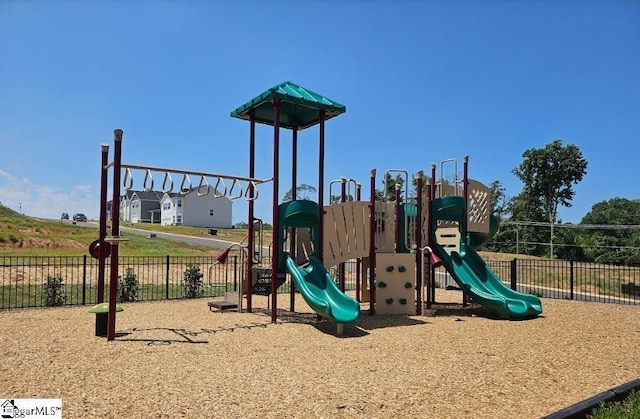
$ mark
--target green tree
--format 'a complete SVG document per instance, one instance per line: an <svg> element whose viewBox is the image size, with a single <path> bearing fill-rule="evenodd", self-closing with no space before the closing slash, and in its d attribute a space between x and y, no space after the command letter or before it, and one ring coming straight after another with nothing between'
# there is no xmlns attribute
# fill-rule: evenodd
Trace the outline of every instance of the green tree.
<svg viewBox="0 0 640 419"><path fill-rule="evenodd" d="M507 197L506 193L506 189L499 180L495 180L489 185L490 193L490 199L491 213L495 216L500 220L508 213L508 209L511 199Z"/></svg>
<svg viewBox="0 0 640 419"><path fill-rule="evenodd" d="M627 264L640 264L640 231L629 226L635 226L640 225L640 200L633 200L617 197L606 201L599 202L593 205L591 211L584 216L580 224L603 225L609 226L605 228L599 229L580 230L579 239L584 248L586 259L604 263ZM614 228L617 224L621 228Z"/></svg>
<svg viewBox="0 0 640 419"><path fill-rule="evenodd" d="M296 199L302 200L306 200L310 199L310 194L316 193L317 189L310 185L306 184L302 184L296 187ZM293 189L288 190L283 197L283 202L287 202L292 201L293 193Z"/></svg>
<svg viewBox="0 0 640 419"><path fill-rule="evenodd" d="M385 173L385 180L382 181L382 189L376 189L375 191L376 199L379 200L391 201L395 201L395 185L398 184L400 185L401 193L401 198L405 198L402 196L403 186L405 181L401 174L399 174L394 177L389 173Z"/></svg>
<svg viewBox="0 0 640 419"><path fill-rule="evenodd" d="M550 237L553 238L553 225L557 220L558 206L570 207L575 193L573 186L581 181L586 172L588 164L579 147L573 144L563 145L562 140L556 140L540 149L533 148L526 150L523 154L523 162L512 172L524 183L523 192L530 199L530 203L537 202L542 213L551 227ZM550 253L553 258L553 247L551 239L551 246Z"/></svg>
<svg viewBox="0 0 640 419"><path fill-rule="evenodd" d="M413 196L417 196L418 192L418 178L419 177L414 174L412 177L411 183L413 188L412 192ZM421 172L422 176L423 186L423 192L428 187L426 186L430 184L430 177L424 174L424 172Z"/></svg>

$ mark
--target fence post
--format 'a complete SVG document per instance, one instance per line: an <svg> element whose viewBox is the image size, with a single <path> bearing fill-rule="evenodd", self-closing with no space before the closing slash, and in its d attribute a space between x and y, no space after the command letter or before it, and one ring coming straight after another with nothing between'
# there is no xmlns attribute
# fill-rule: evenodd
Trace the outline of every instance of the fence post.
<svg viewBox="0 0 640 419"><path fill-rule="evenodd" d="M233 258L233 262L234 268L233 273L234 287L234 291L236 291L238 290L237 277L237 255L234 255Z"/></svg>
<svg viewBox="0 0 640 419"><path fill-rule="evenodd" d="M82 305L86 305L86 277L87 259L87 255L83 255L83 265L82 286Z"/></svg>
<svg viewBox="0 0 640 419"><path fill-rule="evenodd" d="M514 258L510 263L510 277L511 289L515 291L517 291L517 259Z"/></svg>
<svg viewBox="0 0 640 419"><path fill-rule="evenodd" d="M165 284L166 286L166 292L165 299L168 300L169 300L169 284L170 260L170 256L168 255L166 255L166 276L165 280L166 280Z"/></svg>
<svg viewBox="0 0 640 419"><path fill-rule="evenodd" d="M573 300L574 298L574 261L572 260L570 260L570 300Z"/></svg>

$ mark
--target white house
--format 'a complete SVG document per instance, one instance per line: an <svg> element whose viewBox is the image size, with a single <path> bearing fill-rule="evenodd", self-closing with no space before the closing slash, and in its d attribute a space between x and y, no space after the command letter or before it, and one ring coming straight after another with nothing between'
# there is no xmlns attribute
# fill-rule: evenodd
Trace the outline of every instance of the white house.
<svg viewBox="0 0 640 419"><path fill-rule="evenodd" d="M207 227L232 228L232 201L227 197L215 198L211 193L204 196L198 196L196 187L181 193L165 193L160 200L160 211L161 209L160 222L163 225L179 225L203 227Z"/></svg>

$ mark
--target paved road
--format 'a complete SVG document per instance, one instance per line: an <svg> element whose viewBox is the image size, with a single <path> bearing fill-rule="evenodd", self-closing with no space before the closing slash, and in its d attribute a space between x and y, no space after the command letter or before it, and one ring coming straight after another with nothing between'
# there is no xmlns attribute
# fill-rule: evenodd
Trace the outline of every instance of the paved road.
<svg viewBox="0 0 640 419"><path fill-rule="evenodd" d="M235 243L227 241L213 238L198 237L162 232L156 232L129 227L121 226L119 231L149 237L152 233L157 238L208 247L215 249L225 249ZM99 225L97 222L88 221L90 222L83 222L76 224L79 226L98 229ZM262 248L263 256L268 256L268 248Z"/></svg>

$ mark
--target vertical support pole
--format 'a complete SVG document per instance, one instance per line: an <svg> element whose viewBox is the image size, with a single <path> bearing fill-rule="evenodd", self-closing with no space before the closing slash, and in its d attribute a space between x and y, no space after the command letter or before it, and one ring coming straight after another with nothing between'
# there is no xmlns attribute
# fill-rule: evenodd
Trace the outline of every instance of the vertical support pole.
<svg viewBox="0 0 640 419"><path fill-rule="evenodd" d="M401 248L401 233L400 222L401 218L400 193L401 185L397 183L395 185L395 193L394 197L395 201L395 252L400 254Z"/></svg>
<svg viewBox="0 0 640 419"><path fill-rule="evenodd" d="M117 128L114 132L114 149L113 182L112 211L118 210L118 214L112 217L111 235L115 238L119 240L119 223L120 219L119 214L121 171L121 165L122 143L123 131ZM119 243L117 240L112 243L110 259L110 274L108 312L108 320L107 341L111 341L115 339L116 320L116 306L118 275Z"/></svg>
<svg viewBox="0 0 640 419"><path fill-rule="evenodd" d="M369 254L369 299L370 305L369 312L370 316L375 314L375 298L376 290L375 279L376 255L375 250L376 214L376 210L375 206L376 202L375 191L376 173L376 169L372 169L370 175L370 226L369 224L370 232L369 242L370 247Z"/></svg>
<svg viewBox="0 0 640 419"><path fill-rule="evenodd" d="M319 175L318 182L318 208L319 213L318 238L318 249L316 249L317 254L320 261L323 261L323 256L324 234L323 230L324 226L324 170L325 148L325 110L319 110L319 146L318 171Z"/></svg>
<svg viewBox="0 0 640 419"><path fill-rule="evenodd" d="M250 199L248 203L248 250L249 256L247 259L247 269L245 279L246 277L247 284L252 284L253 258L255 247L254 218L254 205L255 201L253 200L255 192L253 184L250 182L248 186L250 190ZM249 160L249 178L255 178L255 128L256 124L255 120L255 116L251 113L250 118ZM247 285L247 312L252 313L252 287ZM259 253L262 258L262 248L258 249ZM273 205L277 206L277 201L275 201ZM274 228L273 233L277 232ZM273 238L277 237L275 234Z"/></svg>
<svg viewBox="0 0 640 419"><path fill-rule="evenodd" d="M297 166L298 130L298 126L293 126L292 131L292 200L297 200ZM293 257L297 257L296 230L293 226L290 233L290 255ZM295 282L291 278L290 287L290 311L295 312Z"/></svg>
<svg viewBox="0 0 640 419"><path fill-rule="evenodd" d="M356 269L355 275L356 279L356 299L361 302L361 292L360 288L361 274L361 269L362 259L357 257L356 261L356 265L355 269ZM355 201L360 202L361 200L361 183L356 183Z"/></svg>
<svg viewBox="0 0 640 419"><path fill-rule="evenodd" d="M435 234L438 226L437 221L434 216L432 203L436 196L436 164L431 163L431 168L430 192L429 211L428 209L430 229L429 234L429 244L431 247L432 242L437 242ZM429 286L428 290L430 299L430 304L435 302L435 268L430 264Z"/></svg>
<svg viewBox="0 0 640 419"><path fill-rule="evenodd" d="M339 264L339 287L342 292L345 292L346 286L345 276L346 274L345 263L343 262ZM344 176L340 178L341 184L341 203L345 203L347 198L346 190L347 180Z"/></svg>
<svg viewBox="0 0 640 419"><path fill-rule="evenodd" d="M98 278L96 303L100 303L104 302L105 269L106 257L105 251L106 249L106 241L105 243L107 224L107 198L108 176L108 162L109 144L101 144L101 177L100 190L99 237ZM112 203L112 219L115 210L119 216L119 208L114 208Z"/></svg>
<svg viewBox="0 0 640 419"><path fill-rule="evenodd" d="M422 201L423 193L423 172L419 171L417 174L417 183L416 212L415 233L414 233L416 245L416 281L415 279L416 287L416 315L422 315L422 289L423 261L422 240L422 217L423 199Z"/></svg>
<svg viewBox="0 0 640 419"><path fill-rule="evenodd" d="M469 156L465 156L463 162L463 194L465 205L464 214L460 228L461 238L462 243L461 246L467 246L469 242L468 237L468 229L467 227L468 223L469 211L468 204L469 206L468 187L468 166ZM467 292L463 290L463 307L467 306L469 299Z"/></svg>
<svg viewBox="0 0 640 419"><path fill-rule="evenodd" d="M465 204L465 208L464 221L462 226L460 226L462 239L466 245L468 242L468 225L469 209L468 207L469 203L468 188L469 181L468 180L468 168L469 156L465 156L463 162L463 195Z"/></svg>
<svg viewBox="0 0 640 419"><path fill-rule="evenodd" d="M280 225L279 220L279 210L278 206L279 198L279 135L280 126L279 122L280 118L280 99L273 99L274 124L273 171L273 204L272 219L274 243L273 247L271 273L272 271L271 296L272 300L271 309L271 322L275 323L277 319L277 282L279 254L281 250L282 243L277 243L277 238L279 234ZM247 279L251 282L251 277Z"/></svg>
<svg viewBox="0 0 640 419"><path fill-rule="evenodd" d="M510 285L512 290L517 290L517 261L515 258L511 260L510 265Z"/></svg>

